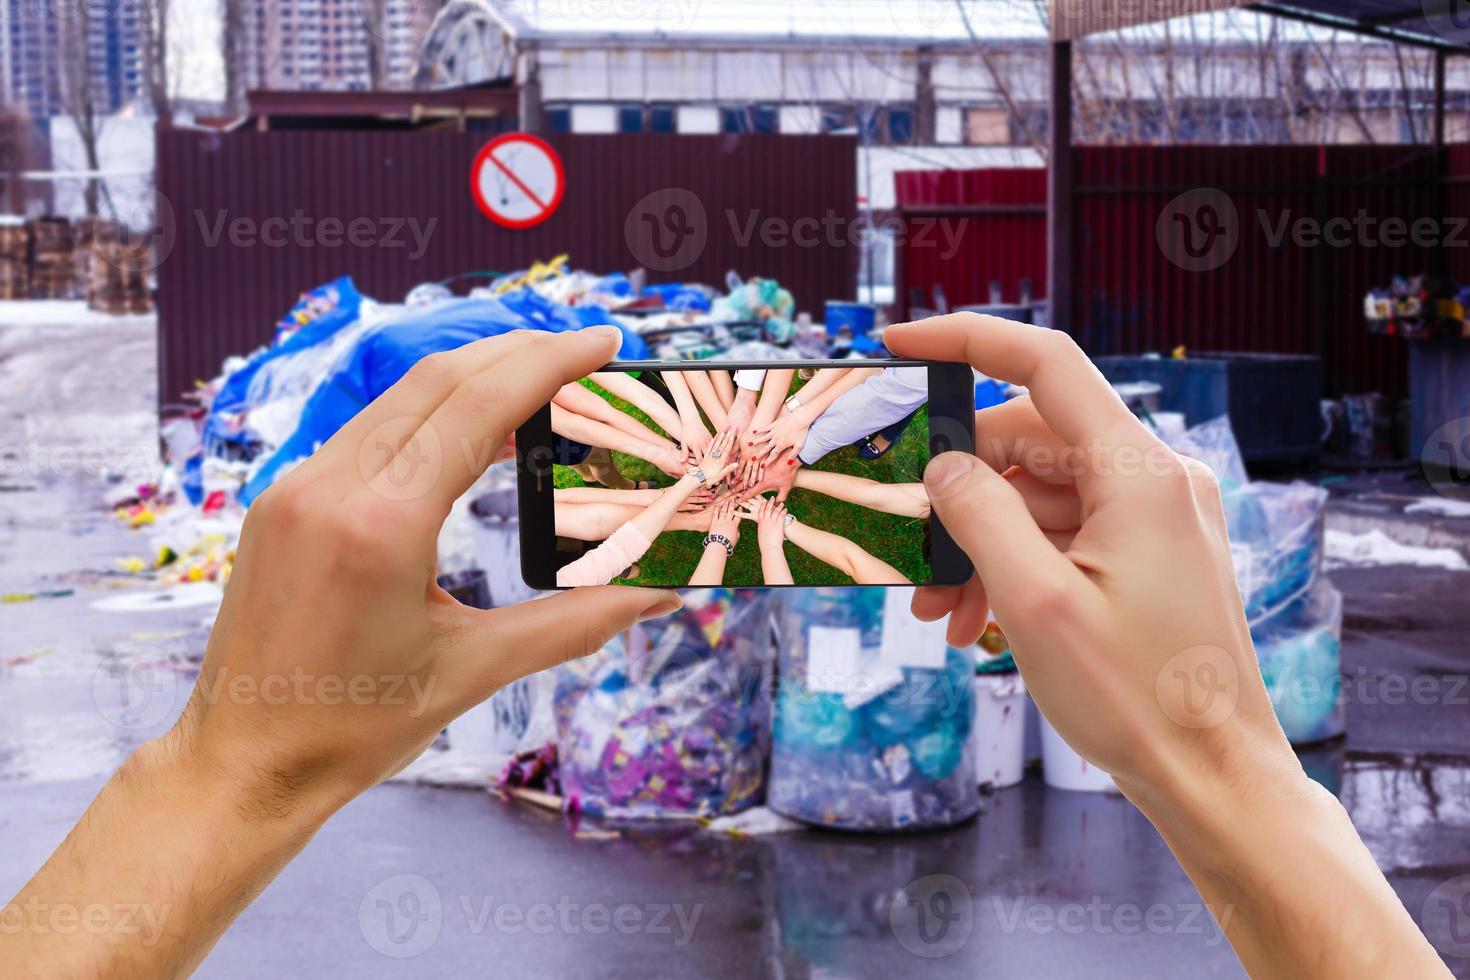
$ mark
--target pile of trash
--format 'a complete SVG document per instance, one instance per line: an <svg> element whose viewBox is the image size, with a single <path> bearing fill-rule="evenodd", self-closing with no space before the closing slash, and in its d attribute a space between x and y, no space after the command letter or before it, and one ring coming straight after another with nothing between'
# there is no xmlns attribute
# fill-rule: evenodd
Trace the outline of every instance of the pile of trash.
<svg viewBox="0 0 1470 980"><path fill-rule="evenodd" d="M1304 745L1341 736L1345 727L1339 656L1342 622L1342 596L1324 573L1326 490L1301 481L1288 484L1250 481L1227 416L1194 427L1168 440L1174 450L1205 462L1219 478L1238 584L1265 683L1283 728L1292 744Z"/></svg>

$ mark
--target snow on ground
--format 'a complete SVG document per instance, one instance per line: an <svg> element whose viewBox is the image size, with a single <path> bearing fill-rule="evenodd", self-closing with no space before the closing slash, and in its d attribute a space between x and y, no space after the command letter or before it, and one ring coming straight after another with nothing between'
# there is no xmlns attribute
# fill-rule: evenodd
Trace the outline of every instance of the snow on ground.
<svg viewBox="0 0 1470 980"><path fill-rule="evenodd" d="M1326 566L1329 571L1337 568L1391 565L1411 565L1421 567L1440 568L1452 571L1470 571L1470 562L1453 549L1405 545L1392 540L1381 530L1376 529L1357 534L1328 528L1326 532Z"/></svg>
<svg viewBox="0 0 1470 980"><path fill-rule="evenodd" d="M1448 498L1426 497L1408 505L1405 509L1406 514L1420 513L1459 518L1470 518L1470 501L1457 500Z"/></svg>
<svg viewBox="0 0 1470 980"><path fill-rule="evenodd" d="M111 316L88 310L83 302L41 301L0 301L0 483L42 483L79 478L139 481L155 476L158 462L156 320L153 316Z"/></svg>

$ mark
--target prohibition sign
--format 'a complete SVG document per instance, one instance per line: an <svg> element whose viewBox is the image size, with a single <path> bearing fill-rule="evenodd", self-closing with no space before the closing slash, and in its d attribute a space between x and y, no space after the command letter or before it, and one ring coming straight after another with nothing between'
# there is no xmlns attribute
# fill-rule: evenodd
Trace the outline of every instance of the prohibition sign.
<svg viewBox="0 0 1470 980"><path fill-rule="evenodd" d="M470 180L472 195L478 207L489 219L506 228L527 229L545 222L559 207L565 192L565 171L560 157L545 141L531 134L513 133L496 137L484 146L472 165Z"/></svg>

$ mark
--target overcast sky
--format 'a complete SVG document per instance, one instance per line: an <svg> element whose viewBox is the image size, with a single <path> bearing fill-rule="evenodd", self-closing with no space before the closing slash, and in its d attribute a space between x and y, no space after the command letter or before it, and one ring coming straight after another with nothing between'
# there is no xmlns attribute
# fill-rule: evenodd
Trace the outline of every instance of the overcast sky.
<svg viewBox="0 0 1470 980"><path fill-rule="evenodd" d="M513 16L527 18L545 30L596 33L720 34L756 36L785 35L865 38L960 39L968 36L957 0L500 0L500 6ZM172 5L174 87L180 97L222 101L224 86L219 0L183 0ZM972 27L979 36L994 38L1042 38L1045 33L1033 0L961 0ZM1238 40L1259 37L1269 20L1260 15L1237 11L1175 21L1175 26L1185 37L1191 30L1199 36ZM1324 32L1283 21L1277 28L1291 37ZM1159 27L1142 28L1140 33L1158 35Z"/></svg>

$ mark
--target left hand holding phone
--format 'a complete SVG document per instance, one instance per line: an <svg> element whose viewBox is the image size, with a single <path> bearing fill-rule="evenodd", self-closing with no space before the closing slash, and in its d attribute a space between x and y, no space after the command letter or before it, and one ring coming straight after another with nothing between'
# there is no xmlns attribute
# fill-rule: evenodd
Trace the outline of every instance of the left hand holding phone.
<svg viewBox="0 0 1470 980"><path fill-rule="evenodd" d="M452 720L515 679L596 650L636 622L670 613L681 605L676 593L612 586L579 590L488 612L464 607L436 585L437 537L453 505L503 453L515 430L563 386L593 373L615 356L620 332L608 326L561 334L517 332L427 357L251 507L239 543L237 559L192 697L171 732L139 749L105 788L57 854L19 894L15 902L146 902L174 911L163 939L147 948L110 937L24 932L0 939L4 959L39 975L183 975L196 967L230 922L305 844L331 812L413 761Z"/></svg>

